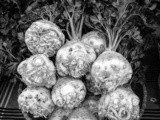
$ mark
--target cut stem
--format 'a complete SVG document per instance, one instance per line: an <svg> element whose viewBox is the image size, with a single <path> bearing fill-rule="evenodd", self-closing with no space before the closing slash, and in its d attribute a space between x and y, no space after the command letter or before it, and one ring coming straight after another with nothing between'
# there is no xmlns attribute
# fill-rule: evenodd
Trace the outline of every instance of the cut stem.
<svg viewBox="0 0 160 120"><path fill-rule="evenodd" d="M7 52L10 56L16 60L18 60L16 58L10 51L6 50L0 49L2 51Z"/></svg>
<svg viewBox="0 0 160 120"><path fill-rule="evenodd" d="M118 39L114 47L112 48L116 51L120 43L124 37L128 35L127 31L123 36Z"/></svg>
<svg viewBox="0 0 160 120"><path fill-rule="evenodd" d="M109 47L108 45L109 49L112 49L112 43L111 32L110 33L111 29L110 31L107 27L106 30L106 31L108 35L109 41Z"/></svg>
<svg viewBox="0 0 160 120"><path fill-rule="evenodd" d="M72 35L72 39L76 39L75 26L74 28L73 19L71 16L69 19L71 29Z"/></svg>
<svg viewBox="0 0 160 120"><path fill-rule="evenodd" d="M73 20L74 20L75 8L76 7L73 7L72 16L69 15L69 19L71 28L72 34L73 39L77 39L76 34L76 30Z"/></svg>
<svg viewBox="0 0 160 120"><path fill-rule="evenodd" d="M76 29L76 33L77 35L80 27L80 20L78 21L76 27L77 25Z"/></svg>
<svg viewBox="0 0 160 120"><path fill-rule="evenodd" d="M122 30L123 26L127 23L130 18L137 15L138 16L140 15L137 14L132 14L128 16L128 17L123 23L120 27L118 31L117 32L116 37L113 44L113 48L116 52L116 50L118 47L118 46L123 38L129 33L127 31L119 40L120 33ZM118 23L117 22L117 24L118 24Z"/></svg>
<svg viewBox="0 0 160 120"><path fill-rule="evenodd" d="M113 41L113 49L117 43L120 33L122 30L120 29L116 32L115 36L116 36L114 40ZM115 49L114 48L114 50L115 50Z"/></svg>
<svg viewBox="0 0 160 120"><path fill-rule="evenodd" d="M49 11L49 18L51 22L54 22L52 15L51 11L50 13Z"/></svg>
<svg viewBox="0 0 160 120"><path fill-rule="evenodd" d="M82 17L80 24L79 32L79 36L81 40L83 26L84 18L83 14Z"/></svg>
<svg viewBox="0 0 160 120"><path fill-rule="evenodd" d="M72 37L69 31L69 23L67 23L66 28L66 30L70 40L72 40Z"/></svg>
<svg viewBox="0 0 160 120"><path fill-rule="evenodd" d="M71 33L72 33L72 40L76 38L76 34L75 34L75 28L73 23L73 16L74 16L74 14L72 14L72 16L70 16L68 9L66 7L63 0L61 0L62 3L64 8L68 16L69 19L70 27L71 27ZM74 12L73 13L74 13Z"/></svg>
<svg viewBox="0 0 160 120"><path fill-rule="evenodd" d="M106 32L108 36L109 42L108 48L111 50L112 48L112 35L110 26L107 24L106 28L100 20L99 22L100 24Z"/></svg>

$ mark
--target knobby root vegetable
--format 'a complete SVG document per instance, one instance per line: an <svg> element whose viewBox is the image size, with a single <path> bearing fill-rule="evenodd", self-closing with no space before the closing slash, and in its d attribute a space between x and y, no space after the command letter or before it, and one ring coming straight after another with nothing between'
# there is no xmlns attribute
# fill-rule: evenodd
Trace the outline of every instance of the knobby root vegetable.
<svg viewBox="0 0 160 120"><path fill-rule="evenodd" d="M55 67L52 61L50 61L48 57L47 57L43 54L36 54L38 55L33 55L20 63L17 68L18 73L22 76L22 80L26 85L31 86L44 86L48 88L50 88L56 83L56 79L55 72L56 72Z"/></svg>
<svg viewBox="0 0 160 120"><path fill-rule="evenodd" d="M130 64L124 56L120 53L118 53L117 48L121 49L122 48L118 45L120 44L122 40L135 40L139 43L142 43L143 41L139 30L138 32L138 28L135 23L136 22L131 19L139 18L144 22L146 21L145 20L140 11L134 8L140 8L139 4L135 4L135 0L121 0L123 1L116 0L115 2L111 2L111 4L115 7L113 11L115 12L112 12L117 14L106 14L97 14L99 7L97 7L93 8L93 13L95 16L93 17L97 19L90 19L93 25L90 25L90 28L94 28L104 32L108 39L107 48L103 53L99 55L97 59L93 64L91 70L91 76L95 79L91 79L94 84L99 86L100 88L99 89L109 90L107 91L109 92L113 91L116 87L120 86L126 83L131 79L133 72L133 71ZM106 9L106 7L103 7L102 11L106 13L111 11L109 10L111 9ZM129 49L133 48L131 47L133 46L128 46ZM104 6L102 3L100 6ZM131 82L129 83L132 83L132 79ZM93 21L98 21L96 22Z"/></svg>
<svg viewBox="0 0 160 120"><path fill-rule="evenodd" d="M51 95L49 90L43 87L27 87L27 89L26 87L18 97L18 101L19 107L22 111L24 113L29 113L34 114L32 115L36 118L39 117L45 117L45 118L54 110L55 104L54 106L53 102L51 98Z"/></svg>
<svg viewBox="0 0 160 120"><path fill-rule="evenodd" d="M94 77L92 77L92 76L90 73L86 75L85 78L85 83L87 90L95 95L99 95L103 93L103 90L101 86L100 87L101 82L100 81L96 81Z"/></svg>
<svg viewBox="0 0 160 120"><path fill-rule="evenodd" d="M132 75L133 72L130 64L127 60L127 59L123 57L120 53L108 50L107 50L101 54L92 65L91 72L91 76L95 79L90 79L93 80L94 80L95 84L100 86L100 88L107 90L108 90L108 92L112 91L119 86L123 85L129 81L131 79Z"/></svg>
<svg viewBox="0 0 160 120"><path fill-rule="evenodd" d="M66 41L68 42L62 47L58 50L56 57L56 67L59 74L59 75L64 76L71 76L75 78L79 78L83 76L88 72L90 71L90 67L96 58L96 54L93 48L89 45L81 41L82 35L82 31L84 19L84 9L82 5L82 3L79 7L74 4L71 5L70 8L73 9L70 13L69 11L70 11L66 5L65 4L64 0L61 0L66 13L66 19L68 19L67 25L66 26L66 30L69 37L70 41ZM82 11L81 12L80 14L76 12L78 9ZM85 1L80 1L83 2ZM76 16L78 15L79 17Z"/></svg>
<svg viewBox="0 0 160 120"><path fill-rule="evenodd" d="M84 99L86 94L86 89L84 83L80 80L68 77L63 77L65 78L59 78L55 85L53 86L52 93L52 99L55 105L59 106L57 107L62 107L68 109L73 109L74 107L78 107Z"/></svg>
<svg viewBox="0 0 160 120"><path fill-rule="evenodd" d="M104 117L108 117L109 119L120 120L135 120L139 119L139 112L140 110L139 105L140 101L138 97L131 89L131 88L118 87L115 91L105 94L102 96L99 102L98 108L99 114L99 116L103 118Z"/></svg>
<svg viewBox="0 0 160 120"><path fill-rule="evenodd" d="M57 70L60 76L65 76L69 75L75 78L79 78L86 74L90 69L90 66L92 62L96 59L96 55L94 49L88 45L81 42L75 41L69 41L62 47L61 47L57 53L56 58L56 64Z"/></svg>
<svg viewBox="0 0 160 120"><path fill-rule="evenodd" d="M73 111L69 117L68 120L97 120L97 119L91 112L90 114L90 110L89 112L86 108L80 107L82 108L78 108Z"/></svg>
<svg viewBox="0 0 160 120"><path fill-rule="evenodd" d="M60 28L55 24L49 21L45 20L39 20L34 22L33 22L29 28L27 30L25 34L25 42L29 50L34 54L45 54L49 57L53 56L57 51L64 43L65 39L65 37Z"/></svg>
<svg viewBox="0 0 160 120"><path fill-rule="evenodd" d="M52 112L52 113L48 120L67 120L67 119L72 111L71 109L57 108Z"/></svg>
<svg viewBox="0 0 160 120"><path fill-rule="evenodd" d="M97 114L98 112L98 104L100 97L101 96L97 96L93 95L95 96L90 96L84 100L83 104L82 105L82 106L90 111L93 115L98 116Z"/></svg>
<svg viewBox="0 0 160 120"><path fill-rule="evenodd" d="M101 33L97 31L92 31L88 33L86 33L86 34L82 36L82 40L81 41L93 47L97 55L99 55L103 52L105 51L106 47L106 40L105 36Z"/></svg>

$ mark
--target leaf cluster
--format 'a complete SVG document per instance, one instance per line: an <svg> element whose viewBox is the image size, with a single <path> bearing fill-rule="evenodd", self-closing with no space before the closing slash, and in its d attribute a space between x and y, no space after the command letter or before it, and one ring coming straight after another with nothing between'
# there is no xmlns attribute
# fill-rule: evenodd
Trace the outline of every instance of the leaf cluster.
<svg viewBox="0 0 160 120"><path fill-rule="evenodd" d="M2 76L6 76L10 78L17 76L16 68L19 63L31 55L26 46L24 40L24 35L26 30L32 22L40 19L44 19L49 20L57 24L62 29L66 36L68 35L67 33L71 34L71 27L69 27L69 19L73 17L73 23L76 28L73 28L77 34L81 25L82 15L84 18L83 31L81 27L81 31L88 32L92 30L95 30L106 33L106 37L109 37L108 33L112 33L110 37L113 42L112 45L114 45L114 41L115 39L119 40L117 51L123 54L130 62L135 72L143 68L141 67L145 68L141 61L145 55L145 47L149 46L150 43L145 42L145 38L146 34L152 34L159 37L160 33L159 31L160 21L159 23L160 15L159 4L156 0L152 1L148 0L141 1L129 0L60 0L38 0L37 6L35 6L36 0L23 0L25 1L17 0L3 0L0 4L1 8L0 9L0 47L0 72ZM30 7L33 9L27 9ZM69 39L69 35L67 38Z"/></svg>

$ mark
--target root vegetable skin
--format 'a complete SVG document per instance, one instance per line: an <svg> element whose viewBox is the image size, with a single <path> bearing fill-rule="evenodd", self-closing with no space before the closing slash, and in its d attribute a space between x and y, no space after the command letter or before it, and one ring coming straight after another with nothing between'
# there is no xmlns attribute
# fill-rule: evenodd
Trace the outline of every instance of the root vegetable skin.
<svg viewBox="0 0 160 120"><path fill-rule="evenodd" d="M65 10L65 18L69 20L68 21L66 26L66 30L70 41L65 44L60 50L58 50L56 57L56 65L58 73L62 76L71 76L74 78L79 78L83 76L88 72L90 71L89 69L91 64L93 63L96 58L96 54L94 50L90 45L86 44L81 41L83 28L84 18L84 12L85 6L82 6L85 4L84 1L80 1L80 5L78 6L77 7L76 2L68 6L70 6L71 7L66 6L65 1L63 0L61 0L63 6ZM80 10L82 12L77 12L78 9L78 11ZM71 11L69 10L72 9ZM77 16L78 14L78 18Z"/></svg>
<svg viewBox="0 0 160 120"><path fill-rule="evenodd" d="M54 110L54 106L53 101L52 101L50 92L46 88L40 87L28 87L22 91L22 93L18 96L18 100L19 108L23 111L21 112L28 113L32 113L35 118L40 117L46 117Z"/></svg>
<svg viewBox="0 0 160 120"><path fill-rule="evenodd" d="M45 54L49 57L53 56L57 51L63 45L65 40L65 36L64 35L60 29L57 25L49 21L45 20L38 20L40 21L33 22L29 28L27 30L25 34L25 42L29 50L34 54Z"/></svg>
<svg viewBox="0 0 160 120"><path fill-rule="evenodd" d="M58 108L53 111L51 116L50 116L48 120L67 120L67 119L72 111L71 109Z"/></svg>
<svg viewBox="0 0 160 120"><path fill-rule="evenodd" d="M95 81L94 77L92 77L92 76L90 73L85 76L86 80L85 78L86 82L85 80L86 84L85 83L87 90L94 94L94 95L98 95L102 94L103 89L102 88L100 85L100 81Z"/></svg>
<svg viewBox="0 0 160 120"><path fill-rule="evenodd" d="M139 28L136 24L136 23L135 19L139 18L145 23L146 20L141 13L141 8L142 7L137 4L135 4L135 0L122 0L121 2L119 0L111 3L113 5L113 9L112 13L115 15L111 14L101 14L102 13L110 13L110 9L105 9L108 7L102 3L101 2L99 6L94 6L92 11L94 15L94 17L89 17L88 21L91 20L91 25L88 25L91 28L97 28L99 32L100 31L104 32L108 39L108 43L107 48L97 59L93 64L91 70L91 74L93 77L95 81L95 84L100 86L100 89L107 89L109 92L114 90L115 88L124 84L127 83L132 76L132 70L131 66L127 60L124 56L117 52L116 52L118 47L122 40L133 40L133 39L139 43L143 43L143 40L140 34ZM104 12L101 12L100 14L96 14L99 12L99 8L105 8L100 10ZM131 49L131 45L127 48ZM96 21L98 22L93 22ZM114 56L116 57L111 57Z"/></svg>
<svg viewBox="0 0 160 120"><path fill-rule="evenodd" d="M99 112L99 116L104 117L108 117L109 119L120 120L132 120L139 119L139 112L140 110L139 105L140 101L137 95L133 93L133 91L131 89L119 87L114 91L108 94L104 94L101 98L99 102L98 108Z"/></svg>
<svg viewBox="0 0 160 120"><path fill-rule="evenodd" d="M79 106L84 99L86 94L86 89L84 83L80 80L72 78L66 77L62 78L60 78L55 85L52 90L52 99L54 103L55 104L59 107L62 107L66 109L72 109Z"/></svg>
<svg viewBox="0 0 160 120"><path fill-rule="evenodd" d="M77 41L71 41L66 44L57 52L56 59L56 64L57 70L60 76L65 76L69 75L75 78L79 78L86 74L89 70L91 63L96 59L96 55L94 49L88 45L81 43L83 42Z"/></svg>
<svg viewBox="0 0 160 120"><path fill-rule="evenodd" d="M34 55L29 58L28 58L20 63L17 68L18 73L22 76L22 80L26 85L31 86L47 86L45 87L50 88L56 83L55 68L54 64L47 58L49 57L47 57L43 54L36 54L38 55Z"/></svg>
<svg viewBox="0 0 160 120"><path fill-rule="evenodd" d="M95 116L90 113L87 109L83 108L78 108L74 110L71 114L67 120L97 120Z"/></svg>
<svg viewBox="0 0 160 120"><path fill-rule="evenodd" d="M86 98L82 106L87 109L93 114L97 114L98 112L98 105L100 97L98 96L91 96L88 98Z"/></svg>
<svg viewBox="0 0 160 120"><path fill-rule="evenodd" d="M104 35L101 33L96 31L92 31L88 33L87 33L84 35L83 36L81 41L93 47L95 51L97 54L98 55L99 55L106 50L106 41Z"/></svg>
<svg viewBox="0 0 160 120"><path fill-rule="evenodd" d="M107 50L101 54L92 65L91 74L94 79L91 80L94 80L95 84L99 84L102 89L108 90L108 92L115 90L117 87L122 85L126 83L131 79L133 71L132 70L130 63L119 53L113 51Z"/></svg>

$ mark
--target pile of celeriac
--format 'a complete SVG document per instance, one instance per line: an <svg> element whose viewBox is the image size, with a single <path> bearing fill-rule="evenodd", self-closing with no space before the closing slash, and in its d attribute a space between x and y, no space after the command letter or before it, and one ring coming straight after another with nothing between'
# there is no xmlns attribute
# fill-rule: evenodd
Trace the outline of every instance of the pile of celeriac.
<svg viewBox="0 0 160 120"><path fill-rule="evenodd" d="M19 106L23 113L27 113L31 114L36 118L43 117L50 120L99 120L107 118L111 120L132 120L139 119L140 109L140 105L139 107L140 100L136 94L132 90L130 86L124 87L125 84L131 83L131 80L133 72L131 65L125 57L116 50L123 39L136 39L139 43L141 39L140 34L136 26L132 25L130 19L134 16L138 16L138 13L134 12L134 8L136 3L134 0L118 0L115 2L110 2L111 7L105 7L101 11L100 7L103 3L97 3L95 8L92 8L95 1L90 2L78 0L61 0L61 4L63 8L61 18L67 20L65 27L66 27L65 32L55 23L52 21L41 19L32 23L25 33L25 42L29 50L33 55L21 62L17 68L18 73L21 75L22 80L27 86L18 97ZM94 10L91 16L86 13L86 9L91 8ZM82 28L87 25L90 30L88 33ZM88 21L90 21L90 25L88 25ZM117 9L114 12L113 8ZM55 60L49 58L55 58ZM87 8L87 4L89 4Z"/></svg>

